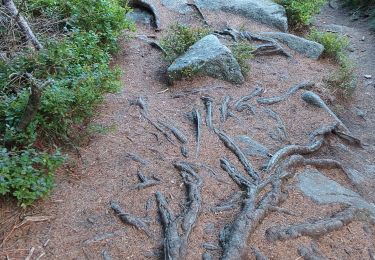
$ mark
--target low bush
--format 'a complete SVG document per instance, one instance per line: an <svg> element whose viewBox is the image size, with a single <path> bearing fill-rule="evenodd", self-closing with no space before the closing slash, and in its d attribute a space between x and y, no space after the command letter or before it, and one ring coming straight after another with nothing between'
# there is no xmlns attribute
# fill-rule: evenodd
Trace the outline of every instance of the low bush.
<svg viewBox="0 0 375 260"><path fill-rule="evenodd" d="M308 39L315 41L323 45L324 47L324 51L323 55L327 57L336 59L336 61L340 62L340 57L343 56L344 51L348 48L349 44L349 39L345 36L341 36L340 34L328 32L321 32L315 29L313 29L308 36Z"/></svg>
<svg viewBox="0 0 375 260"><path fill-rule="evenodd" d="M276 2L280 4L285 8L290 26L295 27L293 28L309 25L314 14L318 13L323 5L326 3L326 0L277 0Z"/></svg>
<svg viewBox="0 0 375 260"><path fill-rule="evenodd" d="M342 55L338 58L339 60L339 67L336 71L331 74L327 80L327 84L331 89L338 90L340 95L345 98L346 98L350 97L353 93L356 86L357 81L356 83L355 70L356 68L353 62L346 55Z"/></svg>
<svg viewBox="0 0 375 260"><path fill-rule="evenodd" d="M52 154L41 152L31 148L15 152L9 151L5 148L0 148L0 165L1 169L0 182L0 195L12 195L19 201L21 206L25 207L29 205L37 199L41 198L47 195L53 186L54 175L55 171L62 163L64 159L59 152Z"/></svg>
<svg viewBox="0 0 375 260"><path fill-rule="evenodd" d="M240 42L230 47L233 54L240 66L243 75L246 76L250 70L250 65L248 64L248 60L254 57L253 53L252 52L254 51L254 47L250 44L249 43L244 41L245 42Z"/></svg>
<svg viewBox="0 0 375 260"><path fill-rule="evenodd" d="M125 29L133 29L132 24L126 20L125 16L129 9L118 0L103 0L99 1L83 0L69 0L65 1L47 0L37 0L23 1L19 0L16 4L23 3L22 13L31 21L60 21L56 27L35 31L45 47L37 52L24 47L22 33L18 39L23 52L9 53L9 59L0 61L0 178L0 195L11 195L16 197L22 206L30 205L33 201L46 195L53 186L53 173L62 162L63 158L55 149L57 144L63 145L69 143L73 143L77 135L82 131L82 127L89 117L93 115L96 105L101 102L105 93L117 91L120 87L119 76L119 71L109 65L112 53L117 50L117 39ZM18 127L31 93L30 81L23 76L27 73L32 75L37 85L47 85L42 91L38 112L31 122L21 131ZM12 48L3 48L9 52ZM0 29L0 34L6 31ZM50 153L42 152L47 149Z"/></svg>
<svg viewBox="0 0 375 260"><path fill-rule="evenodd" d="M328 86L332 89L339 90L343 97L349 97L353 92L355 88L356 83L355 72L355 66L348 56L346 50L349 45L349 39L345 36L336 33L326 32L321 32L313 29L308 36L308 39L321 43L324 47L324 57L334 59L338 63L339 67L336 71L331 74L327 80Z"/></svg>
<svg viewBox="0 0 375 260"><path fill-rule="evenodd" d="M201 28L196 28L181 24L176 24L171 26L168 31L166 35L160 40L160 44L166 52L166 58L168 62L172 62L179 56L187 51L190 46L191 46L199 40L210 33L209 29Z"/></svg>

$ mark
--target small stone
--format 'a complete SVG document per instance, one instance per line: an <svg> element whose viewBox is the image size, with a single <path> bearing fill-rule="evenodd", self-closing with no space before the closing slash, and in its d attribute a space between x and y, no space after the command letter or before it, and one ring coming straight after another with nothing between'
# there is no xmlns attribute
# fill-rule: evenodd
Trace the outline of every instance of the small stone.
<svg viewBox="0 0 375 260"><path fill-rule="evenodd" d="M364 35L361 39L361 41L365 41L365 37Z"/></svg>
<svg viewBox="0 0 375 260"><path fill-rule="evenodd" d="M373 76L368 74L363 76L367 79L371 79L372 77Z"/></svg>
<svg viewBox="0 0 375 260"><path fill-rule="evenodd" d="M356 108L355 111L357 115L358 116L364 119L367 113L359 108Z"/></svg>

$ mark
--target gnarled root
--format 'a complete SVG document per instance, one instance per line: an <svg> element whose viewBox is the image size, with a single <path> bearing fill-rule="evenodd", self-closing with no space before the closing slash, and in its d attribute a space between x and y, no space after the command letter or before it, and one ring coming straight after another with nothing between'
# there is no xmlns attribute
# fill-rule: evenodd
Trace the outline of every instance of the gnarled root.
<svg viewBox="0 0 375 260"><path fill-rule="evenodd" d="M350 207L329 218L306 223L294 224L284 227L272 227L266 230L266 238L272 241L279 240L293 239L302 236L318 237L326 234L333 231L338 230L355 220L356 215L360 210L354 207Z"/></svg>

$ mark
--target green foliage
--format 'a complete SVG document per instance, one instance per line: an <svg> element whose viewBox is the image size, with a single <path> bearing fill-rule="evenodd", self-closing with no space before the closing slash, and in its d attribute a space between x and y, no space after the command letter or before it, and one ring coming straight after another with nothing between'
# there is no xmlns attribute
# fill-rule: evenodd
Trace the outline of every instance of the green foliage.
<svg viewBox="0 0 375 260"><path fill-rule="evenodd" d="M247 75L250 70L250 66L247 61L255 56L251 53L254 51L254 47L250 44L246 42L239 42L231 47L231 50L233 54L240 66L243 75Z"/></svg>
<svg viewBox="0 0 375 260"><path fill-rule="evenodd" d="M347 55L345 51L349 45L349 40L346 36L342 36L338 34L329 32L321 32L313 29L308 36L308 39L318 42L324 46L324 53L323 53L325 57L334 59L339 65L339 68L335 72L331 74L327 81L329 87L340 91L343 96L346 97L350 96L353 92L355 87L356 82L355 77L355 67L353 63Z"/></svg>
<svg viewBox="0 0 375 260"><path fill-rule="evenodd" d="M58 152L52 155L47 153L39 152L33 149L28 149L20 151L16 153L8 151L4 148L0 148L0 195L6 195L10 194L16 198L22 207L25 207L29 205L37 199L47 195L53 186L53 179L55 170L60 166L63 161L63 157Z"/></svg>
<svg viewBox="0 0 375 260"><path fill-rule="evenodd" d="M340 57L344 55L343 54L345 50L349 45L349 40L346 36L342 36L336 33L326 32L321 32L317 30L313 29L308 36L308 39L315 41L323 45L324 47L324 55L327 57L337 59L335 60L340 61Z"/></svg>
<svg viewBox="0 0 375 260"><path fill-rule="evenodd" d="M23 54L7 62L0 62L0 164L0 195L11 195L17 198L23 206L29 205L35 200L46 195L53 186L53 173L62 162L60 154L52 155L39 151L35 147L36 140L40 144L53 146L57 143L71 143L78 134L77 126L84 124L89 117L93 115L95 107L101 102L105 93L117 91L120 87L119 76L119 71L110 67L111 53L116 50L116 41L125 29L133 29L132 24L125 19L125 15L129 10L126 6L122 6L119 0L69 0L65 1L53 0L32 0L26 2L23 13L27 17L37 21L39 17L46 17L64 19L65 34L55 38L41 33L44 48L38 52L28 50L24 50ZM16 129L23 114L30 95L30 83L22 75L27 72L32 74L40 86L49 81L49 85L43 89L40 107L36 116L23 132Z"/></svg>
<svg viewBox="0 0 375 260"><path fill-rule="evenodd" d="M332 89L339 90L341 95L342 94L344 98L349 97L351 96L354 91L356 85L355 68L356 68L352 61L344 54L340 54L338 57L339 67L335 72L331 74L327 81L328 86L332 88Z"/></svg>
<svg viewBox="0 0 375 260"><path fill-rule="evenodd" d="M326 0L277 0L276 2L284 6L285 7L289 23L293 27L305 26L309 25L314 14L318 13L323 5L326 3Z"/></svg>
<svg viewBox="0 0 375 260"><path fill-rule="evenodd" d="M187 49L199 40L205 36L209 34L209 30L204 28L193 28L186 25L179 24L175 24L169 28L168 33L161 39L160 44L166 52L166 57L167 61L171 62L175 60L179 56L187 51Z"/></svg>

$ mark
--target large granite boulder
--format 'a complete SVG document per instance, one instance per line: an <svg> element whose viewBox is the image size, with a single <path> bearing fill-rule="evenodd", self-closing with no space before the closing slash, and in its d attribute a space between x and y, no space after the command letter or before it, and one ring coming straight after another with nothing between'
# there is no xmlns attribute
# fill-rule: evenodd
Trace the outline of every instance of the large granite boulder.
<svg viewBox="0 0 375 260"><path fill-rule="evenodd" d="M222 11L240 15L247 18L252 19L264 24L275 27L280 30L284 32L288 30L288 24L285 9L280 5L276 3L271 0L196 0L195 2L199 8L204 9L215 11ZM188 0L162 0L163 5L167 8L177 11L181 13L187 13L193 11L188 5Z"/></svg>
<svg viewBox="0 0 375 260"><path fill-rule="evenodd" d="M184 78L191 77L195 75L202 75L220 79L236 84L242 84L244 81L240 66L230 50L226 46L222 44L216 36L212 35L208 35L201 39L188 49L186 53L177 58L170 66L167 71L170 82Z"/></svg>
<svg viewBox="0 0 375 260"><path fill-rule="evenodd" d="M272 38L286 45L291 49L296 51L301 54L309 58L314 59L318 59L322 54L324 50L324 46L319 43L305 39L306 38L299 37L295 35L286 33L278 32L265 32L260 34L263 36L267 36L266 37Z"/></svg>

